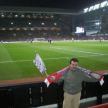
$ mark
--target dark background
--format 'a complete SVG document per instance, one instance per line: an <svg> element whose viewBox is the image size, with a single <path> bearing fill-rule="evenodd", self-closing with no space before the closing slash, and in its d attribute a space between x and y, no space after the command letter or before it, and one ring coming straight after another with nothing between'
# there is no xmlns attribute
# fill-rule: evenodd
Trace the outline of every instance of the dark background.
<svg viewBox="0 0 108 108"><path fill-rule="evenodd" d="M79 11L87 7L88 6L94 5L94 4L102 2L104 0L0 0L0 6L22 6L31 7L35 7L50 8L55 8L66 9L70 9L74 11Z"/></svg>

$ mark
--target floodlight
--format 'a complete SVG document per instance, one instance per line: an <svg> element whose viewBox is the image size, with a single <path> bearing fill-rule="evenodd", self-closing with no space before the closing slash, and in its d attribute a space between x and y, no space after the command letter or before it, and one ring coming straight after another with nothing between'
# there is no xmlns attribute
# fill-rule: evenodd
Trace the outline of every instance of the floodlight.
<svg viewBox="0 0 108 108"><path fill-rule="evenodd" d="M3 27L2 30L6 30L7 29Z"/></svg>
<svg viewBox="0 0 108 108"><path fill-rule="evenodd" d="M100 5L101 4L98 4L94 5L94 10L99 9Z"/></svg>
<svg viewBox="0 0 108 108"><path fill-rule="evenodd" d="M9 28L10 31L14 30L12 29L14 28Z"/></svg>
<svg viewBox="0 0 108 108"><path fill-rule="evenodd" d="M101 24L100 22L96 22L95 25L97 25L97 26Z"/></svg>
<svg viewBox="0 0 108 108"><path fill-rule="evenodd" d="M94 8L94 6L90 6L89 8L89 12L93 10Z"/></svg>
<svg viewBox="0 0 108 108"><path fill-rule="evenodd" d="M28 22L28 25L31 25L31 22Z"/></svg>
<svg viewBox="0 0 108 108"><path fill-rule="evenodd" d="M43 23L42 21L41 25L45 25L44 21Z"/></svg>
<svg viewBox="0 0 108 108"><path fill-rule="evenodd" d="M6 16L3 14L0 16L3 18Z"/></svg>
<svg viewBox="0 0 108 108"><path fill-rule="evenodd" d="M84 13L87 13L89 8L85 8L84 11Z"/></svg>
<svg viewBox="0 0 108 108"><path fill-rule="evenodd" d="M54 18L54 16L52 15L49 17Z"/></svg>
<svg viewBox="0 0 108 108"><path fill-rule="evenodd" d="M54 25L56 26L57 24L55 21Z"/></svg>
<svg viewBox="0 0 108 108"><path fill-rule="evenodd" d="M24 18L26 16L22 14L21 17L22 18Z"/></svg>
<svg viewBox="0 0 108 108"><path fill-rule="evenodd" d="M105 1L101 3L100 6L100 7L104 8L103 7L107 6L108 2L108 1Z"/></svg>
<svg viewBox="0 0 108 108"><path fill-rule="evenodd" d="M29 30L33 31L36 29L32 28Z"/></svg>
<svg viewBox="0 0 108 108"><path fill-rule="evenodd" d="M21 28L16 28L17 31L21 30L19 29Z"/></svg>
<svg viewBox="0 0 108 108"><path fill-rule="evenodd" d="M26 27L22 27L24 28L22 29L26 31L28 29Z"/></svg>
<svg viewBox="0 0 108 108"><path fill-rule="evenodd" d="M11 22L11 26L12 25L15 23Z"/></svg>

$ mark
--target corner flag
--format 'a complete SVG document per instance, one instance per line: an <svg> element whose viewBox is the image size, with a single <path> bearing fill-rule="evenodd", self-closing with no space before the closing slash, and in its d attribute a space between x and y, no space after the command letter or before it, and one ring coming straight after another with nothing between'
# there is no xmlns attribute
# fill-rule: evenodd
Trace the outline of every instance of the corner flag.
<svg viewBox="0 0 108 108"><path fill-rule="evenodd" d="M37 68L40 72L42 74L44 74L46 72L46 68L44 63L39 54L36 54L36 56L34 60L33 61L33 62Z"/></svg>

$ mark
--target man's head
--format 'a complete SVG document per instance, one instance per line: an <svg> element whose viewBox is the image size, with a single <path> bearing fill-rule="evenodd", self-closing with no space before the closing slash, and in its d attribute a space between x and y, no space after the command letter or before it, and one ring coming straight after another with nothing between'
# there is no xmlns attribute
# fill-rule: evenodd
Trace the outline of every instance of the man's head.
<svg viewBox="0 0 108 108"><path fill-rule="evenodd" d="M70 61L70 66L69 66L71 70L75 69L78 65L78 61L79 62L77 58L72 58Z"/></svg>

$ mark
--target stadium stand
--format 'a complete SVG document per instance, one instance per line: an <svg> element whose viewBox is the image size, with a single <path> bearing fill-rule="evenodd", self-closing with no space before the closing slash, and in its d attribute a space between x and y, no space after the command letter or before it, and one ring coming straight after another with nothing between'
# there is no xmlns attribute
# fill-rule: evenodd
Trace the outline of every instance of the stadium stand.
<svg viewBox="0 0 108 108"><path fill-rule="evenodd" d="M78 39L85 40L108 40L108 31L107 20L108 18L107 13L108 7L98 9L98 10L93 11L85 13L68 13L60 11L55 9L56 10L45 9L41 9L41 13L38 8L33 8L35 9L29 8L17 8L16 10L16 7L0 7L0 40L3 41L25 41L32 40L35 38L44 38L47 40L49 39L47 38L52 38L54 40L72 40L72 38L76 40L80 40ZM84 33L75 33L76 31L76 27L83 27L84 29Z"/></svg>
<svg viewBox="0 0 108 108"><path fill-rule="evenodd" d="M108 40L108 17L107 12L108 14L108 8L96 10L89 13L85 13L79 14L71 13L67 14L62 11L45 9L18 8L0 7L0 41L2 42L6 41L10 42L11 41L28 41L26 42L33 40L37 38L45 39L46 42L50 37L53 40L73 40L71 39L80 40L100 40L100 36L102 40ZM0 89L0 107L2 106L5 108L33 108L48 105L55 104L58 106L54 106L60 108L62 107L63 95L63 91L62 86L64 85L52 84L48 89L46 86L42 81L38 81L38 82L26 84L13 85L1 86ZM93 83L83 82L82 86L83 86L81 98L81 106L82 108L104 103L108 101L108 97L104 102L103 96L108 94L108 75L105 75L105 82L103 86L100 86L99 83ZM82 26L86 29L84 33L75 34L76 28L78 26ZM91 103L87 104L84 103L87 102L87 98L93 98L97 98ZM101 25L97 24L97 22L101 22ZM83 101L85 98L85 102ZM95 107L91 107L89 108L93 108ZM100 106L97 107L101 108Z"/></svg>

